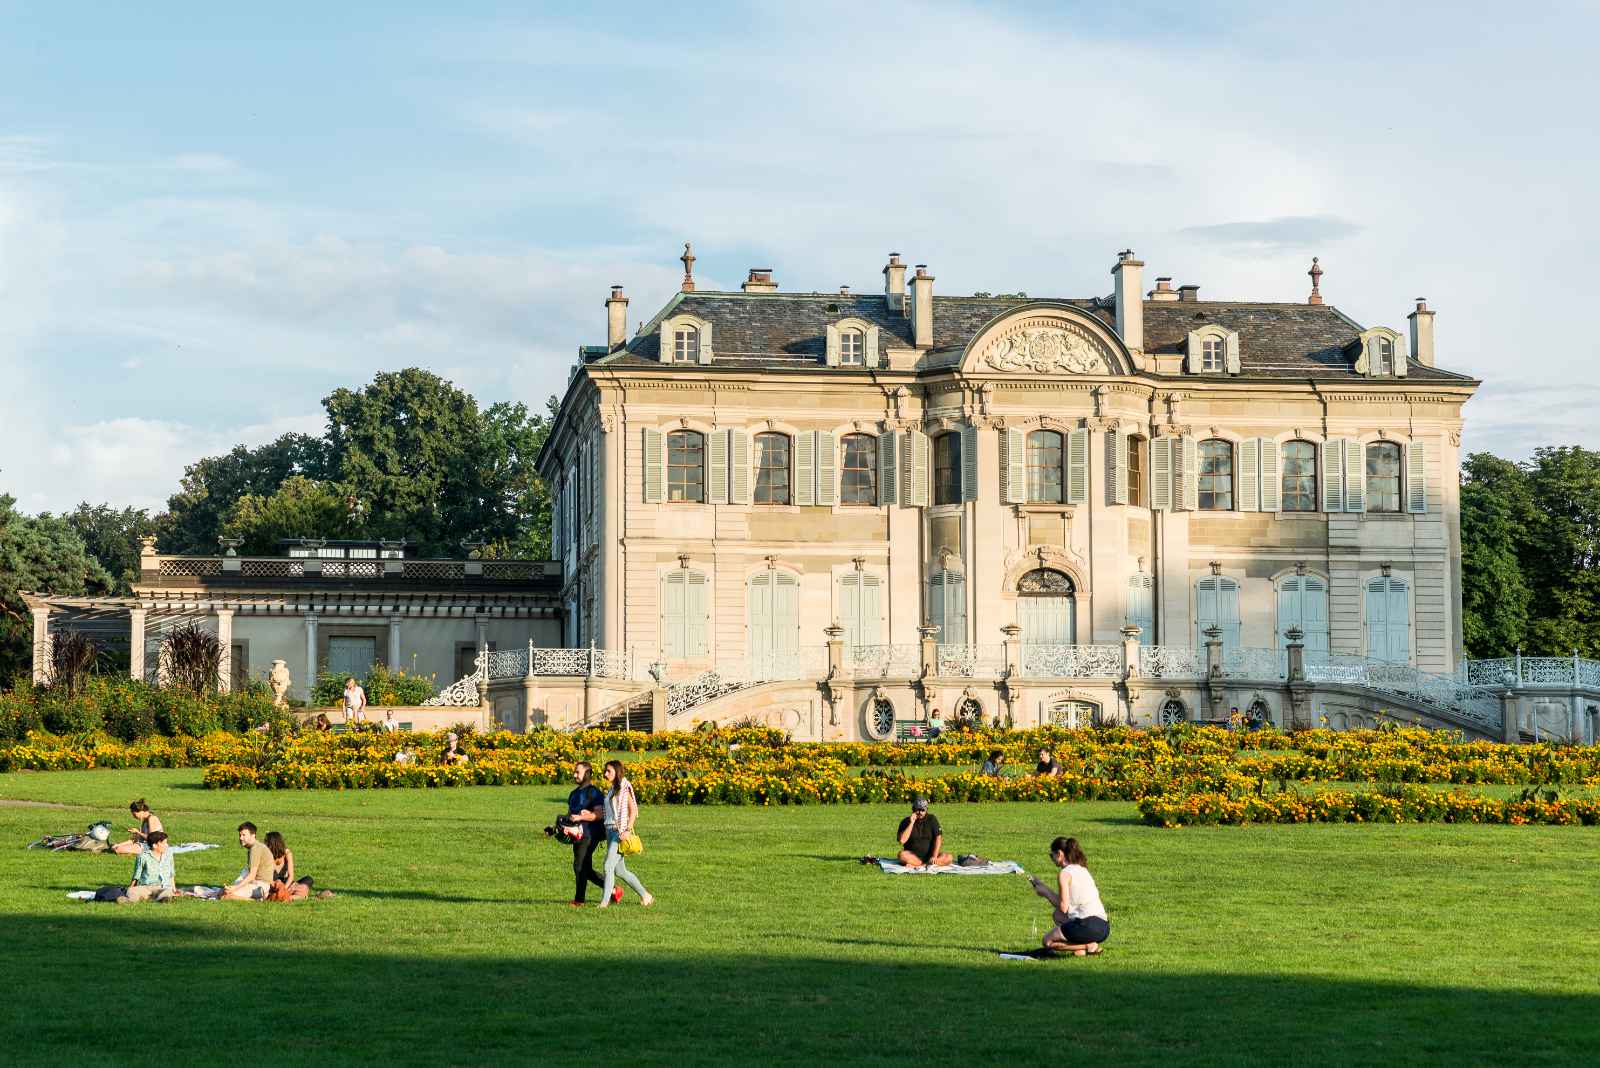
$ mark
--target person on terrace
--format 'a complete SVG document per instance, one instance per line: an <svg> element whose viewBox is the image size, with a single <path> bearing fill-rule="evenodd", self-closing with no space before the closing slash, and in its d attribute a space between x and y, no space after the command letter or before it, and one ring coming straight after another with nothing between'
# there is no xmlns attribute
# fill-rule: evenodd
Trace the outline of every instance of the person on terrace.
<svg viewBox="0 0 1600 1068"><path fill-rule="evenodd" d="M367 706L367 697L363 689L354 677L348 677L345 684L343 698L344 715L346 724L354 724L363 722L365 718L365 710Z"/></svg>
<svg viewBox="0 0 1600 1068"><path fill-rule="evenodd" d="M149 833L136 860L132 879L124 894L116 899L118 903L130 903L150 900L169 901L176 895L174 860L168 844L168 835L158 830Z"/></svg>
<svg viewBox="0 0 1600 1068"><path fill-rule="evenodd" d="M1034 891L1051 904L1054 927L1044 936L1043 945L1046 950L1071 953L1076 956L1098 955L1110 932L1110 925L1094 879L1086 867L1086 857L1075 837L1057 837L1049 845L1049 854L1059 870L1055 890L1036 876L1028 876Z"/></svg>
<svg viewBox="0 0 1600 1068"><path fill-rule="evenodd" d="M140 822L138 828L129 828L130 839L112 846L113 852L119 855L140 855L145 847L150 834L164 831L164 827L160 819L153 815L147 802L142 799L131 801L129 808L131 815Z"/></svg>
<svg viewBox="0 0 1600 1068"><path fill-rule="evenodd" d="M1063 771L1061 764L1056 759L1050 749L1042 747L1038 750L1038 761L1035 771L1036 775L1046 777L1059 777Z"/></svg>
<svg viewBox="0 0 1600 1068"><path fill-rule="evenodd" d="M937 818L929 812L929 803L926 797L918 796L913 800L911 814L901 821L897 833L900 848L897 858L898 863L912 868L953 864L953 855L942 851L943 840L941 827Z"/></svg>

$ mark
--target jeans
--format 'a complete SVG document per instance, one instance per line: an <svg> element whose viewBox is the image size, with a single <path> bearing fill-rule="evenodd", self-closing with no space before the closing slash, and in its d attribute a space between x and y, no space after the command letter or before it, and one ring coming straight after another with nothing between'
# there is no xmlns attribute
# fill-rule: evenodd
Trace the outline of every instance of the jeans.
<svg viewBox="0 0 1600 1068"><path fill-rule="evenodd" d="M586 899L586 891L589 884L604 887L604 881L594 867L593 856L601 841L598 834L589 834L573 844L573 869L575 877L575 890L573 900L582 904Z"/></svg>
<svg viewBox="0 0 1600 1068"><path fill-rule="evenodd" d="M609 826L606 831L607 839L607 849L604 865L604 877L603 890L605 899L608 904L618 877L643 899L648 893L638 879L628 869L619 849L620 837L616 829Z"/></svg>

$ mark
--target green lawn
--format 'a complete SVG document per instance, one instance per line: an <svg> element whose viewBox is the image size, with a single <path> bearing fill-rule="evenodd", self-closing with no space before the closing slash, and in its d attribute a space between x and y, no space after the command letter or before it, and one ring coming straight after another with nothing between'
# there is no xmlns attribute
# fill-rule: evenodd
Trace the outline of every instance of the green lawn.
<svg viewBox="0 0 1600 1068"><path fill-rule="evenodd" d="M1594 891L1595 828L1325 826L1159 830L1141 826L1130 803L948 805L938 810L951 846L1045 870L1045 842L1059 832L1082 838L1112 915L1114 934L1102 959L1006 963L993 950L1033 946L1049 917L1020 877L887 877L853 862L861 852L888 851L899 808L646 808L640 825L648 850L633 866L661 902L656 909L570 910L570 853L537 836L564 793L556 788L475 788L433 791L222 793L199 790L199 770L0 775L0 798L59 803L65 809L0 803L0 960L9 990L1 1010L7 1064L93 1065L222 1063L505 1064L1030 1063L1177 1064L1396 1063L1600 1063L1600 897ZM66 890L125 880L130 860L21 850L26 840L124 814L130 797L147 796L177 838L229 843L224 850L177 858L180 882L223 882L241 867L232 829L244 817L286 834L303 870L338 892L336 899L283 905L188 901L123 907L68 902Z"/></svg>

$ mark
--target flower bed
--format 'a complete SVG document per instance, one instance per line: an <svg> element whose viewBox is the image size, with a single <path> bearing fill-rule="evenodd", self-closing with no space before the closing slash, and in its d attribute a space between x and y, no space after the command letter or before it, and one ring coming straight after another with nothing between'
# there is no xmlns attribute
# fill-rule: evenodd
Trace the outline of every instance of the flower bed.
<svg viewBox="0 0 1600 1068"><path fill-rule="evenodd" d="M1600 822L1600 799L1525 798L1504 800L1459 791L1439 792L1414 785L1391 792L1329 790L1305 795L1292 790L1275 793L1240 794L1211 790L1165 792L1143 797L1137 805L1145 822L1154 826L1233 825L1252 823L1446 823L1595 825Z"/></svg>

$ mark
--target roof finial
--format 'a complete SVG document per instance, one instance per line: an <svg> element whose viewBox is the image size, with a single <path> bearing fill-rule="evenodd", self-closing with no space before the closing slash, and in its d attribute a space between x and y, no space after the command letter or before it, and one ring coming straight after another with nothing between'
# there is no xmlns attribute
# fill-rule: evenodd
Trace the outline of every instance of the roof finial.
<svg viewBox="0 0 1600 1068"><path fill-rule="evenodd" d="M1323 299L1320 293L1320 279L1324 272L1319 266L1318 257L1313 257L1312 265L1308 273L1312 280L1312 289L1308 299L1308 304L1315 305L1323 305Z"/></svg>
<svg viewBox="0 0 1600 1068"><path fill-rule="evenodd" d="M684 266L684 276L681 286L681 292L695 292L695 285L692 274L692 266L696 258L693 254L691 244L686 241L683 254L680 259Z"/></svg>

